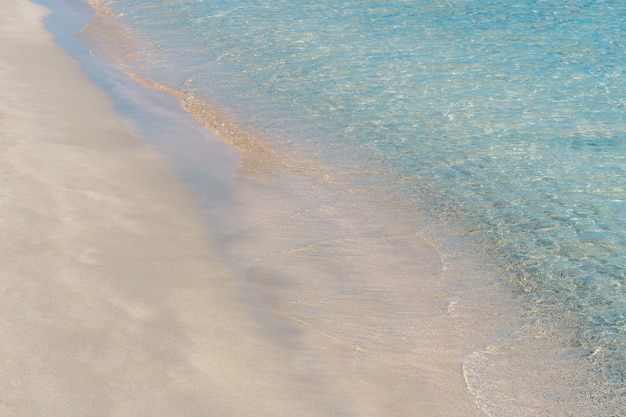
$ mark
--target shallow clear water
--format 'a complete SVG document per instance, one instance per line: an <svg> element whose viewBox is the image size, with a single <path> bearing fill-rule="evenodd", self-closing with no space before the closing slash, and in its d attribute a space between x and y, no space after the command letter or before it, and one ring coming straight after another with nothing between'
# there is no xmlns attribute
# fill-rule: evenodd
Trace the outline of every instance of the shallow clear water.
<svg viewBox="0 0 626 417"><path fill-rule="evenodd" d="M315 313L305 301L294 302L306 281L288 280L289 275L301 277L314 259L323 259L316 266L325 280L315 299L343 294L358 283L337 276L377 278L394 268L396 272L383 289L364 282L350 311L368 311L372 288L387 295L389 311L411 304L414 288L401 277L440 273L436 259L458 273L443 290L452 298L448 310L464 301L469 305L488 287L478 304L488 305L490 295L507 293L512 298L490 308L499 326L509 322L512 329L489 332L484 349L470 350L463 364L470 392L483 412L495 415L536 415L542 410L562 415L618 415L626 390L626 79L626 4L618 1L393 1L317 1L107 0L101 3L108 6L140 47L117 57L121 67L176 90L191 92L222 109L216 118L232 119L280 153L297 154L311 165L325 167L312 175L287 177L303 202L280 209L268 202L266 210L278 210L259 229L281 226L292 233L275 243L271 268L280 270L284 277L270 279L275 296L292 303L281 308L299 319L339 333L365 349L375 338L366 336L374 321L349 321L344 329L317 304ZM397 237L410 236L437 242L435 253L418 272L413 264L398 269L392 264L413 257L412 245L423 246ZM384 200L403 209L399 219L378 219L373 200ZM358 258L371 260L365 270L341 271L357 253L353 242L368 241L366 252L359 245ZM527 390L513 375L531 367L541 377L526 375ZM457 319L480 327L470 305ZM351 315L326 298L327 311L344 318ZM322 237L314 241L291 232L301 227ZM402 326L408 319L400 314L383 321L389 326ZM546 338L557 341L562 350L548 354ZM330 194L321 184L324 179L341 190ZM455 262L475 265L467 277ZM532 384L546 383L539 401ZM344 216L360 206L364 212L347 220ZM595 372L594 377L579 377L587 367ZM388 335L390 340L407 336L399 332ZM249 270L264 270L262 261ZM520 395L511 405L513 390Z"/></svg>

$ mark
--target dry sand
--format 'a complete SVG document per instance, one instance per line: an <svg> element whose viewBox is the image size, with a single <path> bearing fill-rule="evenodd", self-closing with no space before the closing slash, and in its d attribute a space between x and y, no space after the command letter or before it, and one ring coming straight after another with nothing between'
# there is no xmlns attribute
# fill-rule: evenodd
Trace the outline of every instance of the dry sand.
<svg viewBox="0 0 626 417"><path fill-rule="evenodd" d="M252 314L241 308L230 271L217 259L211 239L187 190L177 182L166 162L134 133L124 120L113 111L110 99L84 76L76 63L54 43L40 21L47 10L24 0L3 0L0 5L0 326L0 416L304 416L337 415L329 399L311 390L310 383L266 340Z"/></svg>

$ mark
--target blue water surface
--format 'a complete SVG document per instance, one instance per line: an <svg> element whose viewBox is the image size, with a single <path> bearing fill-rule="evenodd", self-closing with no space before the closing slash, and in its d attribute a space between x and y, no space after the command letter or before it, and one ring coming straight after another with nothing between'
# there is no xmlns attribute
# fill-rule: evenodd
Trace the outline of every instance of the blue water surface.
<svg viewBox="0 0 626 417"><path fill-rule="evenodd" d="M377 176L377 186L405 197L408 204L427 208L438 223L458 223L467 234L480 241L507 272L506 285L521 299L529 315L551 321L553 328L581 358L591 361L608 381L615 397L624 393L626 386L626 78L626 3L621 1L562 0L558 1L449 0L402 1L256 0L181 0L177 1L109 0L108 4L148 50L145 56L126 63L130 68L170 87L192 91L225 105L247 127L280 148L306 150L342 172Z"/></svg>

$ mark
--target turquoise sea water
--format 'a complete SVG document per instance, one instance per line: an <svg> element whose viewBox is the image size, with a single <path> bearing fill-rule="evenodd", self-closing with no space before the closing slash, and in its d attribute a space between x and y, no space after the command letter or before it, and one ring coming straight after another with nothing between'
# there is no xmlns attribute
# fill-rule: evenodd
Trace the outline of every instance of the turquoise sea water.
<svg viewBox="0 0 626 417"><path fill-rule="evenodd" d="M380 1L102 0L134 44L116 57L121 68L178 91L191 92L221 109L217 116L232 120L281 154L298 156L292 166L324 166L309 175L340 184L348 191L314 195L320 201L307 224L335 223L332 232L317 224L313 227L328 238L316 243L316 255L335 256L334 273L326 273L325 294L345 294L340 262L352 249L327 243L372 239L396 220L367 222L377 215L375 200L401 207L403 230L437 242L441 259L464 259L485 274L457 274L446 289L453 307L477 296L485 286L496 287L510 296L497 324L502 329L487 337L485 348L468 351L463 363L468 389L478 407L488 415L570 415L621 416L626 408L626 73L626 3L619 1L520 1L474 0ZM377 267L415 272L392 264L411 257L401 241L387 257L375 244L367 248L380 258ZM337 223L339 207L349 206L351 197L373 204L363 210L371 214ZM533 369L532 375L546 375L539 398L518 371ZM284 257L271 266L296 274L295 264L304 260ZM333 318L301 309L293 315L328 324ZM559 353L540 352L547 339L559 345ZM368 348L368 332L356 333L351 338ZM405 292L407 283L400 278L388 285ZM294 205L294 213L310 213L311 207ZM395 317L386 324L401 327L403 317ZM514 378L517 389L502 382ZM458 318L475 325L477 318Z"/></svg>

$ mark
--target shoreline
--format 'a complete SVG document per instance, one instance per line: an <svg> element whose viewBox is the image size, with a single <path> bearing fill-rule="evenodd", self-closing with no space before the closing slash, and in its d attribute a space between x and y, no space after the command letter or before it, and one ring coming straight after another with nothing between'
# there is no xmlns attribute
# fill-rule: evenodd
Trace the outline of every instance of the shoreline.
<svg viewBox="0 0 626 417"><path fill-rule="evenodd" d="M73 71L61 70L69 89L57 81L51 99L68 91L96 93L81 98L90 104L81 106L75 97L68 97L67 108L84 108L84 114L61 113L68 124L77 120L99 146L81 166L99 165L111 158L117 163L98 178L116 178L113 190L100 189L101 184L89 181L88 171L82 180L98 194L111 192L118 206L89 207L72 199L74 211L94 217L94 210L118 210L132 205L132 213L156 212L150 219L120 213L122 231L101 230L109 265L102 265L97 277L77 278L68 289L78 294L95 287L103 304L123 309L116 322L126 313L133 330L117 329L108 316L98 320L109 326L105 332L90 328L90 333L105 339L113 328L116 343L135 353L123 356L127 367L138 355L142 360L140 367L164 371L170 384L161 385L156 375L130 376L126 369L111 370L110 378L119 390L103 397L111 403L122 403L121 411L103 411L103 415L124 415L131 406L133 416L149 400L150 408L140 412L163 415L204 415L207 411L226 416L295 415L299 416L406 415L417 408L425 416L453 415L479 416L464 387L457 330L445 313L447 298L437 283L430 282L413 289L412 274L438 276L437 258L414 231L402 236L403 230L380 230L381 224L373 227L352 250L368 252L374 250L393 251L397 244L402 252L415 250L424 265L414 265L398 285L411 285L415 306L410 309L411 349L388 360L386 353L364 349L347 334L336 334L322 322L300 316L307 310L291 310L289 298L280 299L281 286L296 288L314 277L305 265L291 265L292 259L276 259L283 264L265 264L257 259L298 241L303 236L289 234L291 225L277 233L262 226L303 210L303 221L326 221L325 205L294 190L294 184L272 184L239 166L237 172L224 173L223 165L207 169L203 156L192 154L198 145L206 150L217 144L203 128L191 151L169 140L182 132L166 132L168 123L158 125L160 115L140 113L143 106L164 111L175 120L181 115L174 110L171 114L167 106L179 107L175 97L114 76L112 83L95 70L89 74L102 90L87 79L73 60ZM376 304L360 304L358 294L344 302L306 291L295 296L312 297L311 308L339 312L331 321L341 320L352 307L365 312ZM251 217L245 219L246 229L205 235L206 228L233 226L218 224L229 204L214 200L229 194ZM128 378L146 388L142 395L121 395ZM81 148L84 132L68 125L66 134ZM307 177L289 177L277 181L302 181L305 188L318 186ZM129 144L149 156L150 164L129 152ZM118 179L148 176L128 184L128 188L119 189ZM363 264L363 279L376 289L375 279ZM129 267L125 279L111 280L108 275ZM67 269L82 275L82 266L70 258ZM382 290L389 302L396 303L395 288ZM305 281L285 282L291 272L305 276ZM276 207L273 203L285 198L285 192L296 199ZM111 391L109 382L98 381L97 390ZM93 264L97 245L83 257ZM125 344L120 334L141 334ZM146 336L154 353L142 352ZM118 360L120 355L108 352L107 361ZM191 114L177 125L189 127ZM214 239L227 237L218 250ZM94 128L95 119L103 122L102 131ZM76 380L55 374L65 384ZM420 324L416 317L437 317ZM171 372L171 356L179 358ZM62 412L82 414L74 407ZM133 233L153 236L132 239ZM106 141L112 136L120 138L113 144ZM124 241L122 249L110 242ZM349 222L347 232L359 225ZM325 266L314 264L309 267L322 270ZM166 352L158 345L166 339ZM238 178L229 191L228 181ZM81 379L93 378L77 371ZM295 223L299 231L308 225ZM60 351L55 353L63 358L68 352ZM186 270L184 283L178 276ZM75 239L85 237L77 230ZM365 329L374 323L360 323ZM81 332L74 322L72 331ZM314 237L324 239L325 231ZM92 102L100 102L96 112ZM136 104L128 105L129 95ZM205 281L216 274L216 280Z"/></svg>
<svg viewBox="0 0 626 417"><path fill-rule="evenodd" d="M215 169L235 178L217 195L211 191L219 183L211 171L203 171L201 166L214 163L192 154L185 140L173 142L151 125L156 114L138 115L135 110L155 105L142 99L159 94L122 81L115 75L112 86L98 83L101 60L77 56L71 47L68 52L80 61L84 70L94 67L96 83L113 98L122 89L122 99L115 98L117 113L130 122L138 134L168 160L178 177L191 190L192 200L201 199L201 220L210 223L211 239L218 239L216 257L234 269L228 282L235 282L238 314L254 318L252 326L270 341L268 346L288 355L283 358L318 379L300 393L323 396L327 402L342 406L353 415L411 415L415 408L428 415L459 415L465 394L486 414L505 415L527 409L560 410L557 400L534 403L534 398L568 398L568 407L582 413L588 407L574 382L582 376L595 381L579 364L558 357L566 346L545 332L549 327L516 320L525 317L514 310L523 307L507 297L508 291L500 292L498 282L463 264L461 257L434 246L422 248L421 229L415 222L401 223L374 193L366 196L342 186L332 170L324 177L295 169L310 153L304 152L292 166L272 170L269 176L264 166L252 171L245 163L265 159L255 146L243 151L236 168ZM525 369L534 357L541 363L559 363L557 374L551 375L550 368L531 377ZM190 113L202 114L204 107L186 108L199 97L182 97L183 105ZM134 110L126 106L123 95L130 91L139 101ZM381 265L406 265L406 270L392 272ZM505 376L515 379L515 386L498 385ZM524 352L517 357L514 351L504 354L510 344ZM439 235L439 228L425 231L426 238ZM120 31L111 29L113 47ZM199 169L186 169L187 162L192 160ZM554 360L546 358L545 352L556 351ZM204 99L220 108L209 93ZM174 106L175 98L163 104L165 109ZM512 407L511 396L519 396L520 402ZM152 75L159 79L159 67L154 67ZM538 350L537 336L546 344ZM178 128L167 134L177 139ZM174 162L177 152L188 153ZM119 66L128 75L129 66ZM250 101L252 108L263 102ZM230 206L220 198L232 199ZM461 361L462 379L457 373ZM564 367L570 376L562 378ZM511 318L517 325L506 325ZM322 389L335 395L321 394ZM246 118L238 119L244 127Z"/></svg>
<svg viewBox="0 0 626 417"><path fill-rule="evenodd" d="M11 257L2 276L7 303L3 311L5 340L13 341L0 354L11 359L0 370L8 377L0 396L0 405L19 415L95 415L116 415L325 416L411 415L416 408L424 416L477 416L499 408L489 403L492 388L466 367L482 365L473 327L485 330L498 320L498 311L478 303L469 328L463 328L463 297L451 296L438 280L460 279L472 269L448 265L419 232L385 213L393 222L367 223L378 216L377 208L325 195L342 191L337 184L325 184L289 167L275 175L262 175L264 158L255 162L255 147L242 153L196 123L192 115L181 110L177 94L145 86L115 68L99 67L99 60L74 55L72 46L63 51L40 22L45 13L40 6L27 7L11 1L4 16L25 16L6 28L0 59L6 108L0 111L7 151L0 168L0 198L8 244L0 245L0 255ZM406 252L415 262L385 287L371 271L366 260L356 267L331 258L327 242L336 242L335 250L363 259L383 253ZM406 317L400 334L386 334L385 315L396 308ZM379 336L403 344L376 351ZM247 158L262 168L251 170ZM306 236L312 224L317 236ZM318 291L318 280L329 286ZM348 220L343 213L360 213Z"/></svg>
<svg viewBox="0 0 626 417"><path fill-rule="evenodd" d="M29 2L10 0L3 3L0 55L3 106L0 110L2 160L0 164L0 200L3 241L0 245L2 306L0 328L3 383L0 387L0 412L23 416L218 415L222 416L311 415L338 415L328 401L319 401L326 393L310 391L311 382L282 358L241 303L231 272L219 259L197 203L179 181L168 163L139 137L123 118L114 112L112 100L83 74L78 64L55 44L41 22L48 10Z"/></svg>

